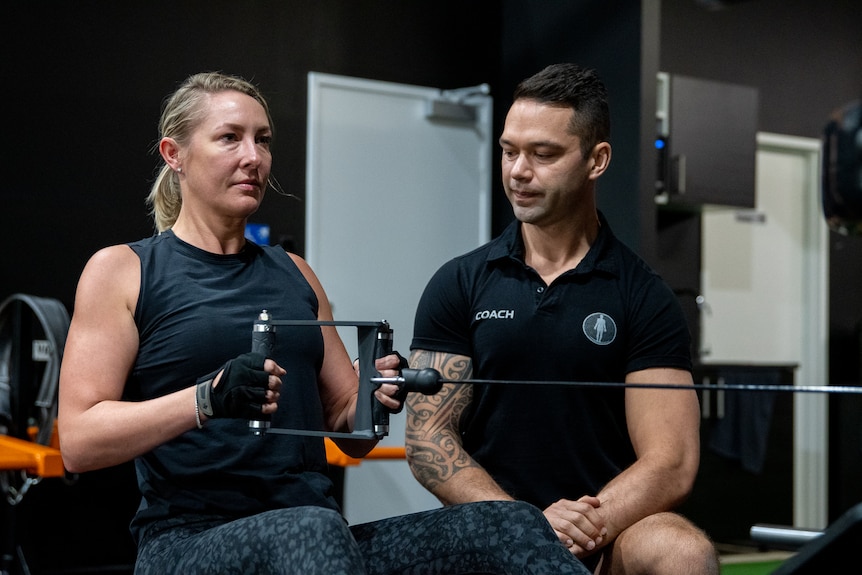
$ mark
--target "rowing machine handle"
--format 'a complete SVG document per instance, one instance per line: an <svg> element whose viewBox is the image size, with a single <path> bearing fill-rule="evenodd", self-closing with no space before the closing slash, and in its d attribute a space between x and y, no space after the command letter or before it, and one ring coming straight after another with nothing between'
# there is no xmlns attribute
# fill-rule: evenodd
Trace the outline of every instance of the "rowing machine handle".
<svg viewBox="0 0 862 575"><path fill-rule="evenodd" d="M252 352L262 353L265 357L272 358L276 334L276 326L271 323L273 319L271 314L267 310L263 310L253 324L252 343ZM249 420L249 429L252 434L259 436L265 435L271 424L271 416L262 414L259 419Z"/></svg>
<svg viewBox="0 0 862 575"><path fill-rule="evenodd" d="M389 434L390 424L390 413L389 409L377 400L373 393L370 399L372 412L372 425L374 434L379 438L383 438ZM383 320L378 327L376 337L374 355L375 359L384 357L393 353L393 331L387 322ZM380 376L375 367L373 369L377 376Z"/></svg>

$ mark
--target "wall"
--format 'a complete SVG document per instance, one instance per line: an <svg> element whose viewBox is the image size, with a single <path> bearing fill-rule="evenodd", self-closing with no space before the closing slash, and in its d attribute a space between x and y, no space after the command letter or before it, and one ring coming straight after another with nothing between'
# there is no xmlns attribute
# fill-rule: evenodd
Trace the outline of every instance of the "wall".
<svg viewBox="0 0 862 575"><path fill-rule="evenodd" d="M388 3L372 0L215 1L153 2L138 3L97 1L59 2L18 2L5 10L4 29L6 87L10 138L5 141L7 163L16 174L0 191L0 243L10 247L0 252L0 296L17 291L57 297L71 307L76 280L87 257L102 246L149 235L153 230L143 204L157 161L152 153L161 101L186 75L206 69L240 74L258 83L271 101L277 133L274 154L274 174L286 190L302 197L305 171L306 73L311 70L398 82L452 88L484 82L497 68L498 25L483 1L465 4L456 1ZM267 220L279 222L272 234L291 236L302 253L304 233L303 204L270 194L261 211Z"/></svg>
<svg viewBox="0 0 862 575"><path fill-rule="evenodd" d="M660 66L662 71L758 87L760 102L758 131L819 139L832 111L862 96L862 11L854 0L747 0L726 3L723 9L709 10L694 0L662 0ZM859 384L862 379L859 345L862 322L862 270L862 237L845 237L833 232L830 236L829 298L830 302L830 382L802 382L810 385L833 384ZM858 464L862 451L858 415L859 403L848 397L830 400L830 516L832 520L862 498L862 476ZM681 217L666 225L658 240L660 246L657 267L666 277L677 278L688 287L699 278L700 220Z"/></svg>
<svg viewBox="0 0 862 575"><path fill-rule="evenodd" d="M659 0L640 2L617 0L537 3L526 0L505 0L502 4L501 91L496 92L495 111L499 134L511 100L511 94L517 82L552 63L571 61L596 69L608 89L611 114L611 139L613 156L610 168L602 178L598 188L598 203L618 237L635 249L647 248L654 234L650 219L644 230L640 213L644 147L654 136L643 131L641 109L645 97L654 105L654 85L648 86L646 95L641 87L643 68L653 66L649 74L653 83L658 61L649 61L651 44L657 44L657 23L645 18L644 11L658 13ZM510 206L500 193L500 197L494 206L494 233L513 219ZM652 126L652 118L647 115L648 126Z"/></svg>
<svg viewBox="0 0 862 575"><path fill-rule="evenodd" d="M663 71L758 87L760 100L759 131L808 137L820 137L828 117L834 109L862 94L862 13L856 0L746 0L729 4L725 9L708 10L695 0L662 0L660 65Z"/></svg>

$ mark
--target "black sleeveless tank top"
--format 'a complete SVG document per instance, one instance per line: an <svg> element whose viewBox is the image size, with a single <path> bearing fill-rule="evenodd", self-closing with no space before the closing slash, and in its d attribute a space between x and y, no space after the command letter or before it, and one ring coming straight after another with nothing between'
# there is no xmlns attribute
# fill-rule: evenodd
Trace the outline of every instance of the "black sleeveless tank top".
<svg viewBox="0 0 862 575"><path fill-rule="evenodd" d="M214 371L228 360L251 350L252 324L261 310L266 309L277 319L317 319L318 298L288 255L280 247L263 247L250 243L237 255L219 255L203 251L178 239L170 230L129 245L141 260L141 286L134 318L139 330L139 351L126 387L126 399L135 401L161 396L193 385L198 377ZM210 419L203 428L191 430L138 458L135 464L142 501L131 527L136 539L150 523L181 514L209 514L229 519L287 506L312 505L338 509L329 480L324 445L322 438L275 434L256 436L249 433L246 419ZM278 410L272 421L273 427L323 429L323 413L316 382L323 358L323 342L319 327L279 326L273 357L286 371Z"/></svg>

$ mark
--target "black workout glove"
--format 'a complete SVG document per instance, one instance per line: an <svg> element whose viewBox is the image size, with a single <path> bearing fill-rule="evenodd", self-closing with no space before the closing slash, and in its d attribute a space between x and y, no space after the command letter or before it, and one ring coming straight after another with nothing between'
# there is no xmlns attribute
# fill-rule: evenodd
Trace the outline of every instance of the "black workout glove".
<svg viewBox="0 0 862 575"><path fill-rule="evenodd" d="M210 417L261 419L261 410L268 387L268 373L264 371L265 355L254 352L243 354L228 362L212 373L197 380L197 402L200 412ZM215 378L221 370L224 370L217 386L212 385Z"/></svg>

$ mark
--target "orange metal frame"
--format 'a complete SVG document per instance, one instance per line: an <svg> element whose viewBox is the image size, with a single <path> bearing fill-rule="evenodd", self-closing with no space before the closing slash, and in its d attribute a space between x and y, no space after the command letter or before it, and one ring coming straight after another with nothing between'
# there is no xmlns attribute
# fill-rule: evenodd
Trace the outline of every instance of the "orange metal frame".
<svg viewBox="0 0 862 575"><path fill-rule="evenodd" d="M55 443L57 437L55 432L51 447L5 435L0 435L0 470L5 471L21 470L40 477L62 477L65 472L58 444Z"/></svg>
<svg viewBox="0 0 862 575"><path fill-rule="evenodd" d="M59 446L55 422L55 431L52 437L51 445L47 446L32 441L28 441L5 435L0 435L0 471L11 471L20 470L41 477L62 477L65 472ZM364 460L370 459L391 460L405 459L405 447L391 446L377 446L362 459L350 457L342 452L330 438L324 438L328 464L343 467L358 465ZM30 435L35 436L35 429L32 429Z"/></svg>
<svg viewBox="0 0 862 575"><path fill-rule="evenodd" d="M328 464L343 467L354 465L359 465L363 460L376 459L392 460L401 459L405 459L405 448L396 446L377 446L370 451L364 458L360 459L351 457L343 453L330 438L325 438L325 445Z"/></svg>

